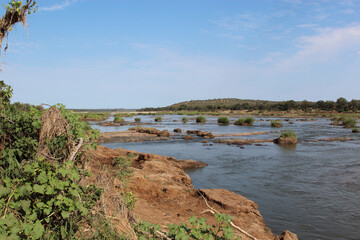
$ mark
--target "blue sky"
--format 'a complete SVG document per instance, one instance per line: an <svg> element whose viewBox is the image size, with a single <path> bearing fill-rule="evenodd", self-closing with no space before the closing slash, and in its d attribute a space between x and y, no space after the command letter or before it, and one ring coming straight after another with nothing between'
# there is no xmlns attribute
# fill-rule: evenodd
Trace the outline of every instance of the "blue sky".
<svg viewBox="0 0 360 240"><path fill-rule="evenodd" d="M2 53L0 78L13 86L14 90L13 100L35 104L45 103L50 104L62 103L71 108L132 108L166 106L180 101L231 97L245 99L284 100L335 100L340 97L360 100L360 0L125 0L38 0L39 12L28 17L28 29L18 26L11 32L8 40L9 48L6 54Z"/></svg>

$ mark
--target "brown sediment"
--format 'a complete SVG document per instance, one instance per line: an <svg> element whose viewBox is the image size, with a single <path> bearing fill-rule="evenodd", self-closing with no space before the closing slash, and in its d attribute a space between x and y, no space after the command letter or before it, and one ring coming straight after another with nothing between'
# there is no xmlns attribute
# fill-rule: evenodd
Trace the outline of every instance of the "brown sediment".
<svg viewBox="0 0 360 240"><path fill-rule="evenodd" d="M233 223L260 240L274 240L276 237L266 225L259 211L256 203L232 192L221 189L206 189L196 190L192 184L192 179L182 170L190 164L192 168L198 166L197 162L186 160L185 162L169 157L152 154L141 153L133 154L136 152L120 149L112 149L100 146L92 153L93 157L87 165L87 169L91 171L93 175L84 181L85 184L95 184L104 187L103 203L105 211L108 215L115 216L112 221L119 230L129 234L134 233L131 229L128 220L120 222L116 219L122 219L123 214L129 213L115 211L120 201L117 197L123 189L121 183L116 179L111 180L106 178L106 173L112 168L113 160L119 156L126 156L129 152L133 153L132 165L133 169L133 175L130 180L129 188L138 198L133 214L141 220L146 220L152 223L157 223L166 230L166 225L170 223L177 224L184 222L191 216L206 217L210 225L216 223L214 216L208 211L203 210L209 210L209 206L222 213L229 214L234 217ZM252 239L237 230L234 230L236 235L242 237L243 240Z"/></svg>

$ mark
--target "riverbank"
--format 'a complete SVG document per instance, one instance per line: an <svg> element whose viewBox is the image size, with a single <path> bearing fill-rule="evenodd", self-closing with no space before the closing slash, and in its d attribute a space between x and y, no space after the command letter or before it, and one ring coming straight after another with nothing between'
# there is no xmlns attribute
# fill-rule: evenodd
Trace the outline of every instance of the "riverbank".
<svg viewBox="0 0 360 240"><path fill-rule="evenodd" d="M152 223L157 223L165 229L167 224L178 224L186 221L190 216L207 217L210 224L215 224L215 219L213 215L209 210L209 206L219 212L229 214L234 217L233 223L253 236L257 239L268 240L278 239L266 225L259 211L256 203L232 192L221 189L202 189L196 190L192 184L191 178L185 173L184 168L199 167L204 167L205 164L187 160L178 160L172 157L167 157L154 154L139 153L123 149L111 149L100 145L97 150L91 153L92 157L90 161L86 164L86 169L92 172L92 176L83 181L87 184L95 184L104 188L104 199L103 204L106 212L110 215L114 212L113 223L118 225L117 229L131 235L133 231L128 223L116 219L124 219L124 214L129 214L120 212L116 213L114 209L119 200L118 197L124 191L124 187L118 179L109 179L107 174L112 168L114 159L120 156L135 156L130 160L133 173L127 188L136 195L138 199L133 212L135 218L139 220L146 220ZM250 239L254 239L239 231L234 229L237 236L241 236L243 240Z"/></svg>

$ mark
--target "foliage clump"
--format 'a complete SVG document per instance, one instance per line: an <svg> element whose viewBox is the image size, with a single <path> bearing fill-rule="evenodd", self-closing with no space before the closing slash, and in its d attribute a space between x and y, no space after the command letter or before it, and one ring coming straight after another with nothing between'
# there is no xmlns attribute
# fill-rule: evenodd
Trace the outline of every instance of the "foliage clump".
<svg viewBox="0 0 360 240"><path fill-rule="evenodd" d="M196 123L201 123L202 124L206 123L206 118L203 116L198 116L196 119Z"/></svg>
<svg viewBox="0 0 360 240"><path fill-rule="evenodd" d="M335 125L339 125L344 127L345 128L355 128L356 126L356 119L350 117L344 116L336 116L332 118L333 123L331 124Z"/></svg>
<svg viewBox="0 0 360 240"><path fill-rule="evenodd" d="M272 120L270 123L271 127L273 127L278 128L283 126L281 122L280 121Z"/></svg>
<svg viewBox="0 0 360 240"><path fill-rule="evenodd" d="M280 138L283 137L292 138L296 139L297 138L296 133L292 130L288 130L290 129L283 131L280 136Z"/></svg>
<svg viewBox="0 0 360 240"><path fill-rule="evenodd" d="M248 118L240 118L234 122L235 125L242 126L252 126L255 120L255 119L251 117L246 117Z"/></svg>
<svg viewBox="0 0 360 240"><path fill-rule="evenodd" d="M355 127L352 129L352 133L360 133L360 129Z"/></svg>
<svg viewBox="0 0 360 240"><path fill-rule="evenodd" d="M183 117L182 120L183 123L187 123L188 122L188 118L187 117Z"/></svg>
<svg viewBox="0 0 360 240"><path fill-rule="evenodd" d="M162 117L156 117L155 120L155 122L161 122L162 121Z"/></svg>
<svg viewBox="0 0 360 240"><path fill-rule="evenodd" d="M140 122L141 120L141 118L138 118L138 117L133 120L136 122Z"/></svg>
<svg viewBox="0 0 360 240"><path fill-rule="evenodd" d="M219 117L218 120L218 124L222 125L226 125L225 126L230 124L230 122L228 118L226 117Z"/></svg>
<svg viewBox="0 0 360 240"><path fill-rule="evenodd" d="M121 117L115 115L114 118L113 122L116 123L121 123L126 121Z"/></svg>
<svg viewBox="0 0 360 240"><path fill-rule="evenodd" d="M1 94L1 100L0 157L0 207L1 211L0 222L0 235L2 239L24 239L28 238L37 239L43 238L62 239L71 238L79 228L80 221L88 214L90 209L95 205L103 191L93 186L83 187L78 184L81 179L86 173L81 167L86 158L86 150L89 146L96 147L95 140L98 136L98 132L94 130L87 124L79 121L79 116L74 114L67 110L62 105L54 106L44 112L33 107L28 111L19 112L10 102L12 89L4 84L0 90Z"/></svg>

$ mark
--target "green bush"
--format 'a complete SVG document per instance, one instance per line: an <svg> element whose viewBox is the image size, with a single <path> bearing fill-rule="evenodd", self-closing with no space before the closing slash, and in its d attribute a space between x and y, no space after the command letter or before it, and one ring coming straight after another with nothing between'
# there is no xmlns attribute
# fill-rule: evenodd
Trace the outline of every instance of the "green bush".
<svg viewBox="0 0 360 240"><path fill-rule="evenodd" d="M135 118L135 122L140 122L141 120L141 118Z"/></svg>
<svg viewBox="0 0 360 240"><path fill-rule="evenodd" d="M253 119L255 118L249 117L247 118L240 118L234 122L235 125L244 126L252 126L255 120Z"/></svg>
<svg viewBox="0 0 360 240"><path fill-rule="evenodd" d="M115 123L119 123L124 122L126 121L121 117L115 115L114 118L113 122Z"/></svg>
<svg viewBox="0 0 360 240"><path fill-rule="evenodd" d="M270 122L271 127L282 127L283 126L281 122L279 121L274 120Z"/></svg>
<svg viewBox="0 0 360 240"><path fill-rule="evenodd" d="M187 117L183 117L182 120L183 123L187 123L188 122L188 118Z"/></svg>
<svg viewBox="0 0 360 240"><path fill-rule="evenodd" d="M294 138L296 139L297 137L294 131L292 130L286 130L282 132L280 136L281 137L285 137Z"/></svg>
<svg viewBox="0 0 360 240"><path fill-rule="evenodd" d="M162 121L162 117L156 117L155 120L155 122L161 122Z"/></svg>
<svg viewBox="0 0 360 240"><path fill-rule="evenodd" d="M198 116L196 119L196 123L205 123L206 122L206 118L203 116Z"/></svg>
<svg viewBox="0 0 360 240"><path fill-rule="evenodd" d="M356 119L348 117L347 117L343 118L343 120L342 125L346 128L354 128L356 125Z"/></svg>
<svg viewBox="0 0 360 240"><path fill-rule="evenodd" d="M352 133L360 133L360 129L355 127L355 128L352 129Z"/></svg>
<svg viewBox="0 0 360 240"><path fill-rule="evenodd" d="M226 117L219 117L218 120L218 124L223 125L229 125L230 123L229 119Z"/></svg>

